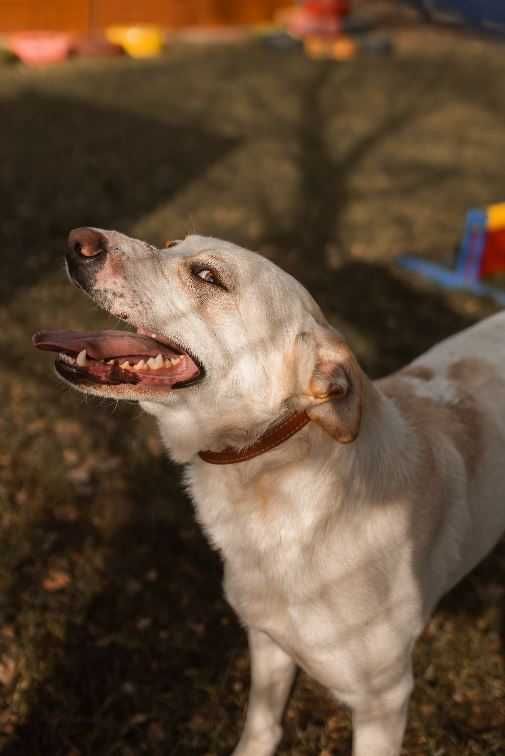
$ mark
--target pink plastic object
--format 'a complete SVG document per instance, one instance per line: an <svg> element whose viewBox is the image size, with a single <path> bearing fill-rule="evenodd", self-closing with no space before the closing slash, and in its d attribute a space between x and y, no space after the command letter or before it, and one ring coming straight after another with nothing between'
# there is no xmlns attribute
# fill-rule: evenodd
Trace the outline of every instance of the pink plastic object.
<svg viewBox="0 0 505 756"><path fill-rule="evenodd" d="M296 36L303 37L307 35L335 36L341 33L343 19L350 13L350 0L306 0L300 6L293 9L287 19L287 27L289 32Z"/></svg>
<svg viewBox="0 0 505 756"><path fill-rule="evenodd" d="M64 61L70 54L73 38L70 34L53 32L33 31L35 32L22 32L11 35L9 39L10 50L17 55L25 64L35 66Z"/></svg>

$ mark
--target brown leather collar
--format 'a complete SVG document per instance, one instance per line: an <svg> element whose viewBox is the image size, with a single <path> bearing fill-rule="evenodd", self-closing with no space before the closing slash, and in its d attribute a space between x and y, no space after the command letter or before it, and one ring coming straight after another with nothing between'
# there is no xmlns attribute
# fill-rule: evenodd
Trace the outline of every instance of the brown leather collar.
<svg viewBox="0 0 505 756"><path fill-rule="evenodd" d="M276 447L288 439L304 427L311 419L305 411L301 411L293 414L283 420L268 430L252 445L241 450L232 448L228 448L219 452L215 452L207 450L199 452L200 458L208 463L218 465L232 464L249 460L266 452Z"/></svg>

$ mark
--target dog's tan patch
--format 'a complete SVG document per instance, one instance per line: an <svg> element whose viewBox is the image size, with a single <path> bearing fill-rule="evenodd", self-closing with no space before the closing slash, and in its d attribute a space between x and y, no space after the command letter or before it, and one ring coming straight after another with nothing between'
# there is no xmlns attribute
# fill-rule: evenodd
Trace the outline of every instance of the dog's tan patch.
<svg viewBox="0 0 505 756"><path fill-rule="evenodd" d="M271 505L276 493L275 484L271 474L267 472L259 477L256 481L254 487L255 497L262 514L266 514L268 509Z"/></svg>
<svg viewBox="0 0 505 756"><path fill-rule="evenodd" d="M488 392L493 384L495 394L497 385L501 383L501 394L505 391L505 386L494 368L489 362L475 358L464 358L449 365L447 371L448 378L457 385L462 398L453 409L459 418L461 426L465 428L466 454L469 469L474 470L483 451L483 428L485 420L484 412L478 406L478 396L480 392Z"/></svg>
<svg viewBox="0 0 505 756"><path fill-rule="evenodd" d="M483 413L479 408L474 397L469 394L462 393L458 401L450 407L450 411L456 422L450 424L447 430L464 461L467 470L471 477L474 476L483 451L483 430L484 418Z"/></svg>
<svg viewBox="0 0 505 756"><path fill-rule="evenodd" d="M499 380L494 367L484 360L480 360L476 358L466 358L457 361L449 365L447 372L449 379L462 384L468 387L475 387L485 382Z"/></svg>
<svg viewBox="0 0 505 756"><path fill-rule="evenodd" d="M410 377L419 379L425 381L431 380L434 376L434 371L430 368L426 366L420 365L414 365L410 367L407 367L401 371L401 374Z"/></svg>
<svg viewBox="0 0 505 756"><path fill-rule="evenodd" d="M417 394L414 386L404 378L405 370L401 373L378 383L387 396L394 400L405 418L417 433L429 438L434 436L434 432L446 437L461 456L469 477L473 477L482 454L483 425L485 420L483 412L479 407L476 399L468 389L454 381L454 391L452 400L444 400L435 394L433 397Z"/></svg>

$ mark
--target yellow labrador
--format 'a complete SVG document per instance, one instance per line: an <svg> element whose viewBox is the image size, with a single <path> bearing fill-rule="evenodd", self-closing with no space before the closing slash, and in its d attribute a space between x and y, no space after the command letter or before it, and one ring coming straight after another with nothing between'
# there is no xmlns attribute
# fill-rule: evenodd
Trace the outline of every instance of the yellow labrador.
<svg viewBox="0 0 505 756"><path fill-rule="evenodd" d="M56 372L76 389L101 396L139 401L158 421L163 440L172 459L187 465L186 477L201 526L225 559L225 594L249 633L252 681L247 719L235 756L271 756L281 737L282 715L298 665L353 710L354 756L397 756L400 752L412 685L411 651L438 600L494 546L505 527L505 337L505 313L495 316L442 343L393 376L372 384L339 334L329 326L317 304L296 280L257 254L216 239L192 235L161 250L113 231L78 229L70 234L67 264L70 278L106 310L131 324L135 330L88 333L57 331L35 334L35 346L57 352Z"/></svg>

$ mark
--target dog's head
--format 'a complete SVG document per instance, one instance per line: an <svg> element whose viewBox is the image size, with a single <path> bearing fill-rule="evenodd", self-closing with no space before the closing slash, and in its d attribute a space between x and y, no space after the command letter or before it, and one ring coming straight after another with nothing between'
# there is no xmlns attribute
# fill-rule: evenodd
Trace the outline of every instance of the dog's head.
<svg viewBox="0 0 505 756"><path fill-rule="evenodd" d="M191 236L160 249L113 231L85 228L71 232L66 262L70 278L100 306L136 329L91 333L52 331L35 334L35 346L57 352L56 371L63 380L84 392L117 399L137 400L162 421L162 432L175 457L183 461L202 448L248 445L284 413L305 408L312 418L339 441L352 441L359 431L362 374L346 343L326 322L316 302L296 280L262 256L217 239Z"/></svg>

